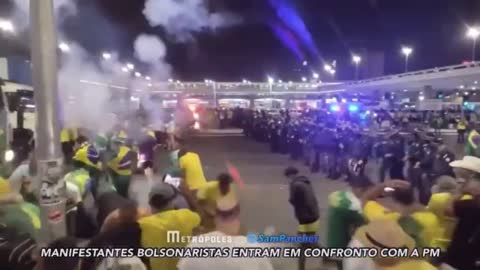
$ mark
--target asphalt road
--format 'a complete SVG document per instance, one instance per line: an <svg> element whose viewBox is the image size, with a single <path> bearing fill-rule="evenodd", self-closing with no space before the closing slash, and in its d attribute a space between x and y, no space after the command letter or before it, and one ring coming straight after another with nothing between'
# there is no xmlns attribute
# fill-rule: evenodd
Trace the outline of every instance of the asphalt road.
<svg viewBox="0 0 480 270"><path fill-rule="evenodd" d="M315 193L316 193L321 211L321 225L325 224L327 201L328 194L334 191L345 188L346 184L339 180L334 181L326 179L322 174L311 174L307 168L300 162L291 161L288 156L270 153L268 144L262 144L241 136L213 137L201 137L193 138L189 146L200 155L207 179L214 179L219 173L227 171L225 165L227 161L237 167L246 184L244 189L240 191L241 217L244 228L249 232L285 233L291 235L297 234L296 224L291 207L288 202L288 181L282 175L283 170L289 165L295 165L312 181ZM137 197L141 205L146 205L146 197L148 193L148 187L143 176L136 176L131 188L131 194ZM280 259L273 262L276 270L291 270L296 269L296 259ZM329 269L321 266L321 260L309 260L307 264L307 269ZM166 153L159 153L157 163L160 170L168 164ZM376 181L375 173L377 166L374 162L370 162L366 172ZM455 146L453 136L448 136L445 140L460 153L461 147ZM324 234L324 225L319 232L321 239Z"/></svg>

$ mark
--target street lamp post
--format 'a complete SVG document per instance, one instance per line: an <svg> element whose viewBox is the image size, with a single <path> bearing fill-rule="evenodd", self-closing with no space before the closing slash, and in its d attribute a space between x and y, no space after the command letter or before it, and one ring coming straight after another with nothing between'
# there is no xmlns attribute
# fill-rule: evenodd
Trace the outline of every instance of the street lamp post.
<svg viewBox="0 0 480 270"><path fill-rule="evenodd" d="M65 209L66 211L65 186L62 177L62 155L60 146L58 90L57 81L57 40L54 19L53 0L32 1L30 2L31 38L31 55L33 67L32 73L36 107L36 141L37 175L36 175L39 188L38 196L40 204L42 225L41 242L45 243L66 236Z"/></svg>
<svg viewBox="0 0 480 270"><path fill-rule="evenodd" d="M467 37L471 38L473 40L472 55L472 62L475 62L476 58L476 46L477 40L480 35L480 31L479 29L474 27L470 27L467 31Z"/></svg>
<svg viewBox="0 0 480 270"><path fill-rule="evenodd" d="M358 80L359 74L359 65L361 61L361 57L357 55L353 55L352 58L353 61L355 65L355 80Z"/></svg>
<svg viewBox="0 0 480 270"><path fill-rule="evenodd" d="M274 79L272 77L268 77L269 91L270 94L272 94L273 90Z"/></svg>
<svg viewBox="0 0 480 270"><path fill-rule="evenodd" d="M414 50L410 47L403 47L402 50L402 52L405 56L405 72L408 72L408 65L409 57L413 51Z"/></svg>

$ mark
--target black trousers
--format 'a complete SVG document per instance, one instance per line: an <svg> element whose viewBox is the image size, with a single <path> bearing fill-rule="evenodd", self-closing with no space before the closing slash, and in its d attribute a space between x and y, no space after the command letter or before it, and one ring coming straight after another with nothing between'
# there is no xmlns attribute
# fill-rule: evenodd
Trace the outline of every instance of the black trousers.
<svg viewBox="0 0 480 270"><path fill-rule="evenodd" d="M304 255L304 250L310 247L319 247L319 244L317 243L302 243L301 242L300 247L302 250L300 258L299 256L298 266L298 270L305 270L306 258ZM305 235L311 236L315 236L317 234L314 232L298 232L299 237L300 236Z"/></svg>

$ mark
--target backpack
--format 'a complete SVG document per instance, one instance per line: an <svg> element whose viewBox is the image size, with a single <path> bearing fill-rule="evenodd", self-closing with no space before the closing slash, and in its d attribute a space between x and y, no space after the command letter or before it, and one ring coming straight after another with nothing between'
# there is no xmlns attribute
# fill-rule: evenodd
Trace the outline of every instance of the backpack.
<svg viewBox="0 0 480 270"><path fill-rule="evenodd" d="M7 227L5 224L0 224L0 265L2 266L2 270L29 270L33 269L36 264L32 257L32 253L36 250L36 241L27 234L21 234L14 228Z"/></svg>

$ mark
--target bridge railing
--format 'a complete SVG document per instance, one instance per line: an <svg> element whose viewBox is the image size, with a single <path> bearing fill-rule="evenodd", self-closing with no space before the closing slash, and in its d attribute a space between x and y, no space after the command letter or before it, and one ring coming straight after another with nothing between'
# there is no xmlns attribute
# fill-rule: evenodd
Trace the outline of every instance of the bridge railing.
<svg viewBox="0 0 480 270"><path fill-rule="evenodd" d="M176 81L155 83L140 89L132 89L136 91L146 91L154 93L172 93L201 94L217 92L218 93L240 93L238 94L261 93L325 93L342 91L349 87L366 85L373 83L392 81L396 79L401 79L430 74L438 74L461 70L480 68L480 62L473 62L464 64L441 67L390 75L355 81L333 82L277 82L273 83L263 82L184 82ZM80 82L104 87L107 86L114 89L128 89L127 86L112 85L104 83L83 80Z"/></svg>
<svg viewBox="0 0 480 270"><path fill-rule="evenodd" d="M351 85L355 85L366 84L372 82L384 81L393 79L409 77L422 75L434 73L439 73L448 72L456 70L468 69L472 68L476 68L480 67L480 62L472 62L470 63L442 67L438 68L434 68L410 72L384 76L361 80L348 82L343 84L344 86Z"/></svg>

